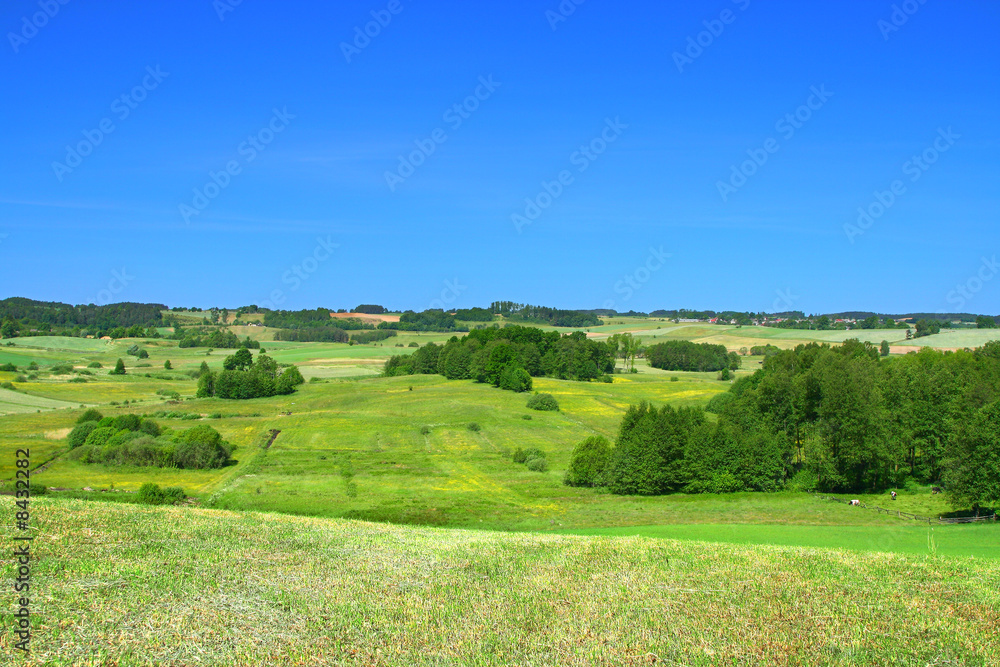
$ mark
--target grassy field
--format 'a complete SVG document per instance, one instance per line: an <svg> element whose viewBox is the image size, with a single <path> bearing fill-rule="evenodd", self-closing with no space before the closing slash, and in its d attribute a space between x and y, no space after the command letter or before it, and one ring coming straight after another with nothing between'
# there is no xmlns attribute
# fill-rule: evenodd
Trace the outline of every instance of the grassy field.
<svg viewBox="0 0 1000 667"><path fill-rule="evenodd" d="M263 514L39 499L33 502L38 531L33 549L34 632L30 659L17 664L58 665L232 664L237 665L442 665L649 665L994 665L1000 663L1000 562L984 559L912 556L830 549L747 546L661 538L548 535L408 527ZM0 652L13 653L9 631L0 635ZM11 558L0 567L7 581L14 575ZM13 626L11 608L3 605L3 626Z"/></svg>

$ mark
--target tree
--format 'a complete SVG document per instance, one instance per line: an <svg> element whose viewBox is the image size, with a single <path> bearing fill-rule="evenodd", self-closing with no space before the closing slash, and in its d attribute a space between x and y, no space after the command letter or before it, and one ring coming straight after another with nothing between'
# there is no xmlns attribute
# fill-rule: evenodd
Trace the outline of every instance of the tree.
<svg viewBox="0 0 1000 667"><path fill-rule="evenodd" d="M138 355L137 354L138 359L147 359L149 356L148 352L144 349L140 349Z"/></svg>
<svg viewBox="0 0 1000 667"><path fill-rule="evenodd" d="M126 370L125 365L122 359L118 358L114 369L108 373L111 375L125 375L127 371Z"/></svg>
<svg viewBox="0 0 1000 667"><path fill-rule="evenodd" d="M531 377L526 370L517 365L511 364L506 367L501 374L499 385L501 389L513 391L518 393L531 390L533 385Z"/></svg>
<svg viewBox="0 0 1000 667"><path fill-rule="evenodd" d="M166 360L164 363L164 369L166 370L170 370L172 369L172 365L170 360Z"/></svg>
<svg viewBox="0 0 1000 667"><path fill-rule="evenodd" d="M0 327L0 337L8 339L16 337L18 332L17 325L11 318L7 318Z"/></svg>
<svg viewBox="0 0 1000 667"><path fill-rule="evenodd" d="M989 506L1000 502L1000 400L980 409L970 422L961 427L956 437L949 442L944 467L944 481L950 501L955 507L970 506L978 512L980 508Z"/></svg>
<svg viewBox="0 0 1000 667"><path fill-rule="evenodd" d="M880 347L880 353L882 357L887 357L890 353L890 343L886 340L882 340Z"/></svg>
<svg viewBox="0 0 1000 667"><path fill-rule="evenodd" d="M203 398L214 396L215 392L215 374L206 370L199 377L196 394L196 397Z"/></svg>
<svg viewBox="0 0 1000 667"><path fill-rule="evenodd" d="M982 329L992 329L998 327L996 319L991 317L985 316L979 316L976 320L977 328Z"/></svg>
<svg viewBox="0 0 1000 667"><path fill-rule="evenodd" d="M223 364L224 370L247 370L253 363L253 358L248 348L244 348L237 349L236 353L225 358Z"/></svg>
<svg viewBox="0 0 1000 667"><path fill-rule="evenodd" d="M569 486L590 487L603 485L603 475L610 461L612 451L610 443L603 436L591 436L578 444L574 449L564 479L564 484Z"/></svg>

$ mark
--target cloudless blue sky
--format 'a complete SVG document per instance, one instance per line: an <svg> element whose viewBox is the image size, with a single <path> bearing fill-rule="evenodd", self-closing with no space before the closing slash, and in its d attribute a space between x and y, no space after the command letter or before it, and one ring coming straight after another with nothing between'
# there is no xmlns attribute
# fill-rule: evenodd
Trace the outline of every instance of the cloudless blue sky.
<svg viewBox="0 0 1000 667"><path fill-rule="evenodd" d="M0 295L79 303L133 301L204 307L268 303L284 308L346 307L375 302L395 309L484 306L499 299L570 308L764 310L999 313L1000 277L991 260L1000 253L1000 122L1000 4L988 1L911 0L904 23L889 0L824 3L711 0L681 3L585 1L557 23L558 0L449 3L420 0L370 1L284 3L223 0L160 2L10 0L0 10L3 149L0 153ZM770 139L774 153L724 201L717 184ZM240 170L204 209L185 220L181 208L232 160ZM385 176L437 130L446 140L392 190ZM528 226L511 222L565 169L573 179ZM897 180L906 190L859 234L844 229ZM104 121L114 127L71 172L53 166ZM271 123L275 110L294 116L250 162L240 146ZM832 94L809 111L791 136L776 125L809 101L812 88ZM362 49L343 54L375 11L392 19ZM490 79L498 84L456 127L449 112ZM626 125L593 161L574 152L600 138L608 119ZM124 119L122 98L145 80L148 87ZM908 161L926 151L935 161L916 171ZM676 62L699 34L689 62ZM158 84L146 68L167 73Z"/></svg>

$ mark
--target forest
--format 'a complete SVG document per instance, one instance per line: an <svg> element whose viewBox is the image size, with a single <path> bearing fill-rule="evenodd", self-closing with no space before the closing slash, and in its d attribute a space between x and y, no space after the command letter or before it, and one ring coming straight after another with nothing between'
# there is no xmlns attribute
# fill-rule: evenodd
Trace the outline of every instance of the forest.
<svg viewBox="0 0 1000 667"><path fill-rule="evenodd" d="M608 487L613 493L651 495L679 492L771 491L786 488L840 492L876 492L913 483L942 484L957 501L978 508L1000 500L1000 342L992 342L973 351L941 352L927 348L901 357L885 359L872 344L850 340L839 346L812 343L771 355L756 373L736 381L728 392L714 398L707 409L719 414L714 423L701 408L631 406L622 422L613 448L609 443L580 443L567 484Z"/></svg>

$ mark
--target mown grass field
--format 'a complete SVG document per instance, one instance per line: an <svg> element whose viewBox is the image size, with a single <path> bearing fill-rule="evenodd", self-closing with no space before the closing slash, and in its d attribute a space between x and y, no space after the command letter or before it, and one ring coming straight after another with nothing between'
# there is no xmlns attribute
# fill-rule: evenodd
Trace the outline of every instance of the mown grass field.
<svg viewBox="0 0 1000 667"><path fill-rule="evenodd" d="M828 549L722 544L657 538L550 535L410 527L266 514L39 499L33 505L37 523L32 576L34 627L31 656L18 664L47 665L233 664L238 665L544 665L994 665L1000 663L1000 562L987 559L912 556ZM0 652L12 655L11 633L0 634ZM3 626L13 626L12 609L3 605ZM10 558L0 568L7 581L14 575Z"/></svg>

